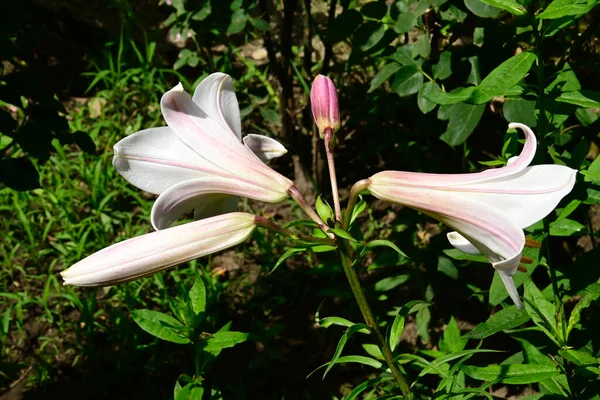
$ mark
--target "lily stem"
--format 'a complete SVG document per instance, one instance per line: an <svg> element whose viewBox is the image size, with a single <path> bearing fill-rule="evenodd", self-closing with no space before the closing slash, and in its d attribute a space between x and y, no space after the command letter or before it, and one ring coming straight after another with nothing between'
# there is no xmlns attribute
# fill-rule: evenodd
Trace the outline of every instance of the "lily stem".
<svg viewBox="0 0 600 400"><path fill-rule="evenodd" d="M288 237L294 239L298 239L302 241L334 246L336 244L335 240L326 238L319 238L302 234L302 233L293 231L280 226L268 219L260 216L255 216L255 223L256 225Z"/></svg>
<svg viewBox="0 0 600 400"><path fill-rule="evenodd" d="M334 156L333 151L331 144L333 137L333 130L330 128L326 128L324 132L324 139L329 172L331 184L332 192L336 221L340 224L342 223L341 210L338 190L336 173Z"/></svg>
<svg viewBox="0 0 600 400"><path fill-rule="evenodd" d="M332 233L328 232L330 229L322 220L312 207L304 197L297 187L295 185L288 188L288 193L296 202L309 217L311 219L318 224L320 229L324 232L332 239L335 237Z"/></svg>
<svg viewBox="0 0 600 400"><path fill-rule="evenodd" d="M369 179L362 179L354 184L351 189L350 192L347 206L344 214L342 228L348 231L353 211L358 199L359 194L367 189L370 182Z"/></svg>
<svg viewBox="0 0 600 400"><path fill-rule="evenodd" d="M342 239L340 245L338 254L344 271L350 285L352 291L366 323L371 330L375 332L379 342L379 347L384 358L393 375L395 380L404 396L410 395L410 387L406 379L394 361L393 354L384 337L371 310L361 286L357 273L353 267L350 254L351 250L346 241Z"/></svg>

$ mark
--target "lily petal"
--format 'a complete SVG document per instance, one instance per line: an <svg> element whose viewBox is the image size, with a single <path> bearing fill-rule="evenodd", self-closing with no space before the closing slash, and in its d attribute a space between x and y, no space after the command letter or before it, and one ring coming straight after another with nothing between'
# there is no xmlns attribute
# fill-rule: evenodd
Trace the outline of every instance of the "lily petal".
<svg viewBox="0 0 600 400"><path fill-rule="evenodd" d="M275 139L266 136L255 134L248 134L243 139L243 144L263 161L265 161L282 156L287 153L287 149Z"/></svg>
<svg viewBox="0 0 600 400"><path fill-rule="evenodd" d="M246 240L255 228L253 215L245 213L231 213L178 226L168 229L147 234L118 243L97 252L77 263L61 273L65 285L86 286L108 286L147 276L176 265L238 244Z"/></svg>
<svg viewBox="0 0 600 400"><path fill-rule="evenodd" d="M369 191L377 198L407 206L418 210L436 219L457 231L492 262L498 262L513 258L522 251L525 241L523 230L504 213L486 204L474 199L448 191L440 191L398 186L379 185L377 179L372 176Z"/></svg>
<svg viewBox="0 0 600 400"><path fill-rule="evenodd" d="M241 141L242 135L240 111L231 76L218 72L210 75L201 81L195 90L193 97L193 101L212 119L218 122L231 134Z"/></svg>
<svg viewBox="0 0 600 400"><path fill-rule="evenodd" d="M387 183L393 185L416 186L442 190L449 188L452 190L456 187L489 181L517 174L527 168L534 158L537 142L535 135L531 129L525 125L518 123L511 123L508 128L519 128L524 132L526 141L520 155L516 158L514 157L510 164L501 168L490 169L477 173L455 174L443 174L421 173L398 171L384 171L374 175L379 180L381 184Z"/></svg>
<svg viewBox="0 0 600 400"><path fill-rule="evenodd" d="M447 233L447 238L452 246L464 253L472 255L481 255L481 252L474 246L463 236L454 231Z"/></svg>
<svg viewBox="0 0 600 400"><path fill-rule="evenodd" d="M163 116L169 126L182 141L205 159L235 175L243 176L250 180L268 185L277 185L284 191L290 188L293 184L290 180L271 169L263 163L235 137L227 133L221 125L213 120L202 110L197 106L179 84L163 96L161 100L161 105Z"/></svg>
<svg viewBox="0 0 600 400"><path fill-rule="evenodd" d="M287 198L287 192L276 192L235 179L213 177L215 178L202 178L185 181L171 187L161 194L153 205L151 213L151 221L154 228L158 230L167 228L183 215L197 208L205 201L214 202L220 199L214 195L234 195L272 203L276 203Z"/></svg>
<svg viewBox="0 0 600 400"><path fill-rule="evenodd" d="M539 165L529 167L517 174L502 178L453 188L454 192L462 192L471 197L486 203L504 212L523 228L530 226L541 220L554 210L562 198L572 190L575 184L577 171L568 167L559 165Z"/></svg>
<svg viewBox="0 0 600 400"><path fill-rule="evenodd" d="M225 172L204 159L186 145L167 127L160 127L143 130L133 134L119 141L114 147L113 165L126 180L142 190L155 194L160 194L170 186L191 179Z"/></svg>

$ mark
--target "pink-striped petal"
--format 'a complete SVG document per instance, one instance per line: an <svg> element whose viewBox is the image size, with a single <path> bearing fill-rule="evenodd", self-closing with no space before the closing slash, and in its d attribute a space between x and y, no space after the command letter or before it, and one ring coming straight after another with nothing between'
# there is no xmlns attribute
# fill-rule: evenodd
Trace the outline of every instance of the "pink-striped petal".
<svg viewBox="0 0 600 400"><path fill-rule="evenodd" d="M287 153L287 149L280 143L274 139L266 136L254 134L248 134L243 138L243 142L246 148L253 152L258 158L264 161L279 157Z"/></svg>
<svg viewBox="0 0 600 400"><path fill-rule="evenodd" d="M133 134L119 141L114 147L113 165L124 178L137 187L145 191L155 194L160 194L170 186L190 179L227 173L201 157L178 138L169 127L161 127L143 130Z"/></svg>
<svg viewBox="0 0 600 400"><path fill-rule="evenodd" d="M153 205L151 216L152 225L157 230L168 228L174 222L185 214L201 206L204 201L217 202L224 195L234 195L272 203L276 203L288 197L287 192L271 191L263 187L252 185L237 179L217 178L200 178L179 183L171 187L161 194Z"/></svg>
<svg viewBox="0 0 600 400"><path fill-rule="evenodd" d="M195 151L202 157L217 166L235 175L242 176L256 183L260 183L268 187L278 186L286 190L293 185L291 181L273 170L263 163L252 153L235 137L225 132L222 126L213 120L194 103L187 93L186 94L180 84L162 97L161 102L162 113L168 125L184 143Z"/></svg>
<svg viewBox="0 0 600 400"><path fill-rule="evenodd" d="M77 263L61 273L65 285L86 286L109 286L147 276L184 262L216 252L243 242L250 236L255 227L253 215L245 213L231 213L178 226L168 229L147 234L118 243L97 252Z"/></svg>
<svg viewBox="0 0 600 400"><path fill-rule="evenodd" d="M240 112L239 105L235 93L232 80L230 76L219 72L210 75L201 81L194 92L193 101L212 119L218 122L227 132L236 137L241 142L242 134Z"/></svg>

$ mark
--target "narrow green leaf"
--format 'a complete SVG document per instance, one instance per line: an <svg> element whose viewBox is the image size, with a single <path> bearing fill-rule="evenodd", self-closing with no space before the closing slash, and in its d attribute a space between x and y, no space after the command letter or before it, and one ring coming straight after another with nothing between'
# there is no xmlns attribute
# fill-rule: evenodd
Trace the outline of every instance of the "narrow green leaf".
<svg viewBox="0 0 600 400"><path fill-rule="evenodd" d="M181 329L177 330L177 328L184 328L183 324L182 324L174 318L168 315L156 311L145 309L140 309L136 310L132 310L131 315L133 319L143 330L160 339L180 344L184 344L191 343L187 336L185 336L180 333Z"/></svg>
<svg viewBox="0 0 600 400"><path fill-rule="evenodd" d="M356 324L349 327L342 336L339 341L333 356L326 369L323 375L323 379L334 365L335 365L341 354L345 345L351 336L355 333L368 328L368 326L364 324Z"/></svg>
<svg viewBox="0 0 600 400"><path fill-rule="evenodd" d="M353 242L359 242L354 238L353 238L351 234L343 230L342 228L336 227L337 228L332 228L331 230L336 236L349 240Z"/></svg>
<svg viewBox="0 0 600 400"><path fill-rule="evenodd" d="M269 273L269 274L274 272L284 261L293 256L297 254L307 250L307 248L290 248L284 252L275 265Z"/></svg>
<svg viewBox="0 0 600 400"><path fill-rule="evenodd" d="M463 337L475 339L483 339L493 335L498 332L515 328L529 321L530 317L525 310L520 310L515 306L513 305L497 312L489 317L488 320L480 324L471 331L465 334Z"/></svg>
<svg viewBox="0 0 600 400"><path fill-rule="evenodd" d="M579 322L581 317L581 312L590 306L592 302L600 297L600 284L595 282L589 286L581 292L579 294L583 296L577 303L573 309L569 318L566 334L568 339L570 333L576 326Z"/></svg>
<svg viewBox="0 0 600 400"><path fill-rule="evenodd" d="M381 239L379 240L374 240L370 242L368 242L360 253L361 255L365 253L367 249L368 250L378 247L388 247L392 249L398 253L401 257L410 258L392 242L388 240L385 240Z"/></svg>
<svg viewBox="0 0 600 400"><path fill-rule="evenodd" d="M247 340L249 334L247 333L232 331L225 331L221 332L217 332L211 335L207 340L207 344L202 350L213 353L216 352L220 352L222 349L232 347Z"/></svg>
<svg viewBox="0 0 600 400"><path fill-rule="evenodd" d="M531 280L527 280L524 284L524 290L525 308L535 324L546 333L547 336L561 346L560 339L556 334L556 308L554 304L547 300Z"/></svg>
<svg viewBox="0 0 600 400"><path fill-rule="evenodd" d="M599 363L597 359L588 353L572 349L560 349L558 352L559 354L570 362L576 365L582 366L593 365L598 365Z"/></svg>
<svg viewBox="0 0 600 400"><path fill-rule="evenodd" d="M352 355L354 356L343 356L338 358L335 364L350 363L355 363L370 366L376 369L380 369L384 366L380 361L366 356ZM311 372L307 377L307 379L320 369L324 368L330 364L330 361L320 366Z"/></svg>
<svg viewBox="0 0 600 400"><path fill-rule="evenodd" d="M561 102L565 103L572 104L582 107L589 108L589 107L600 108L600 93L592 91L586 90L580 91L574 91L563 93L556 99L557 102Z"/></svg>
<svg viewBox="0 0 600 400"><path fill-rule="evenodd" d="M404 325L406 317L412 312L416 311L415 306L419 304L430 304L420 300L414 300L407 303L401 307L393 322L390 332L389 340L388 341L392 351L394 351L397 346L400 342L400 339L404 329Z"/></svg>
<svg viewBox="0 0 600 400"><path fill-rule="evenodd" d="M407 274L400 275L394 276L384 278L381 280L375 283L374 288L375 292L385 292L393 289L398 286L402 285L410 279L411 275Z"/></svg>
<svg viewBox="0 0 600 400"><path fill-rule="evenodd" d="M497 381L509 384L527 384L536 383L551 378L560 374L555 366L528 364L512 364L510 365L499 365L483 367L469 366L463 366L461 370L470 377L477 380L492 381Z"/></svg>

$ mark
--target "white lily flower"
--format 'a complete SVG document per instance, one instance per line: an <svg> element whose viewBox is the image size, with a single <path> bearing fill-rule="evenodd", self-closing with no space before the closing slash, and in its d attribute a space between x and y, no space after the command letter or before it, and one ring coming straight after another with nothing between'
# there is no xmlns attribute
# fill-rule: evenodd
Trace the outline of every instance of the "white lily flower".
<svg viewBox="0 0 600 400"><path fill-rule="evenodd" d="M222 73L214 73L205 78L196 88L193 98L183 91L181 83L161 98L161 109L168 126L143 130L124 138L115 145L114 166L128 181L141 189L160 196L152 209L152 224L157 230L166 228L185 213L194 210L196 220L237 210L238 195L267 202L279 202L288 197L288 190L293 186L293 182L270 168L263 161L286 154L287 150L276 140L260 135L247 135L242 142L240 112L231 77Z"/></svg>
<svg viewBox="0 0 600 400"><path fill-rule="evenodd" d="M91 255L75 264L61 273L65 285L86 286L109 286L147 276L184 262L216 252L243 242L250 236L255 227L255 218L252 214L235 212L217 216L189 223L150 233L114 244Z"/></svg>
<svg viewBox="0 0 600 400"><path fill-rule="evenodd" d="M525 133L526 141L521 154L502 168L487 170L479 173L461 174L431 174L394 171L385 171L370 177L368 189L375 197L416 209L436 219L457 231L448 234L449 242L460 250L470 254L481 253L487 257L498 272L511 298L518 307L522 306L513 278L519 265L525 241L523 229L541 220L553 210L562 198L571 191L575 183L577 171L562 165L545 165L529 166L535 154L537 142L534 134L530 128L523 124L511 123L508 128L519 128Z"/></svg>

